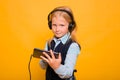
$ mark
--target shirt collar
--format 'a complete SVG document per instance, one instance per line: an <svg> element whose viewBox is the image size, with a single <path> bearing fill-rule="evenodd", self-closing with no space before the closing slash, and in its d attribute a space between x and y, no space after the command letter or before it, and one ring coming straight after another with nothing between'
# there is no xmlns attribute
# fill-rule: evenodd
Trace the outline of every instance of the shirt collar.
<svg viewBox="0 0 120 80"><path fill-rule="evenodd" d="M55 42L56 44L57 41L61 41L64 45L65 44L67 40L71 37L70 34L70 32L67 33L62 37L58 39L54 37L53 39Z"/></svg>

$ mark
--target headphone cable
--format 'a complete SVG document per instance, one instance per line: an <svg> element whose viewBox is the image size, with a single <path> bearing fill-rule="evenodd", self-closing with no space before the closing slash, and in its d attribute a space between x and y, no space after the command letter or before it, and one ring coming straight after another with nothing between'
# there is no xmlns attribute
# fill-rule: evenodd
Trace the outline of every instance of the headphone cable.
<svg viewBox="0 0 120 80"><path fill-rule="evenodd" d="M31 54L28 66L29 73L30 79L31 80L31 76L30 65L32 58L33 55Z"/></svg>

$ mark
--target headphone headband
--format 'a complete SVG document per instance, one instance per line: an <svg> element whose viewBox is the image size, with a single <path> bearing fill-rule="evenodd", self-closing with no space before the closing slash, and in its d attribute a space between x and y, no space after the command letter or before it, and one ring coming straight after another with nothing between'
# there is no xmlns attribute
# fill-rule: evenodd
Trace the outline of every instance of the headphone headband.
<svg viewBox="0 0 120 80"><path fill-rule="evenodd" d="M62 9L58 9L51 11L48 16L48 21L50 21L50 15L53 13L58 11L65 12L69 15L73 23L74 21L73 16L69 11Z"/></svg>

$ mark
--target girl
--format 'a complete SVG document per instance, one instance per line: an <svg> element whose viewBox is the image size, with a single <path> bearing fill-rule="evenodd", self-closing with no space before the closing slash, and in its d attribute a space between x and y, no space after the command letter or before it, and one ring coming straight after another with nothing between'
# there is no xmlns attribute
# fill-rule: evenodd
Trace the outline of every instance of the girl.
<svg viewBox="0 0 120 80"><path fill-rule="evenodd" d="M52 31L54 35L52 39L46 42L45 50L49 50L51 55L50 57L47 53L43 52L44 56L40 56L41 58L40 62L40 66L44 69L46 69L46 80L75 80L75 78L73 74L74 70L74 69L78 55L80 52L80 47L79 45L71 35L72 35L72 33L76 26L76 23L75 23L73 15L71 9L69 7L61 6L62 7L58 7L54 9L54 10L49 13L48 18L48 25L51 30ZM54 52L60 53L59 54L57 58L56 59Z"/></svg>

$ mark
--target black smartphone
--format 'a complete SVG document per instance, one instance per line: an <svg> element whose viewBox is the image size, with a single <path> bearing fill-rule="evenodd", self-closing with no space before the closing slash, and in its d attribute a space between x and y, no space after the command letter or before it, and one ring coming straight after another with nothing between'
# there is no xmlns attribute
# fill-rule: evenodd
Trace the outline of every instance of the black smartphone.
<svg viewBox="0 0 120 80"><path fill-rule="evenodd" d="M43 52L46 52L51 58L50 51L43 50L36 48L34 48L33 53L33 57L38 58L40 58L40 56L44 56ZM53 52L56 59L57 57L58 59L58 53L57 52Z"/></svg>

